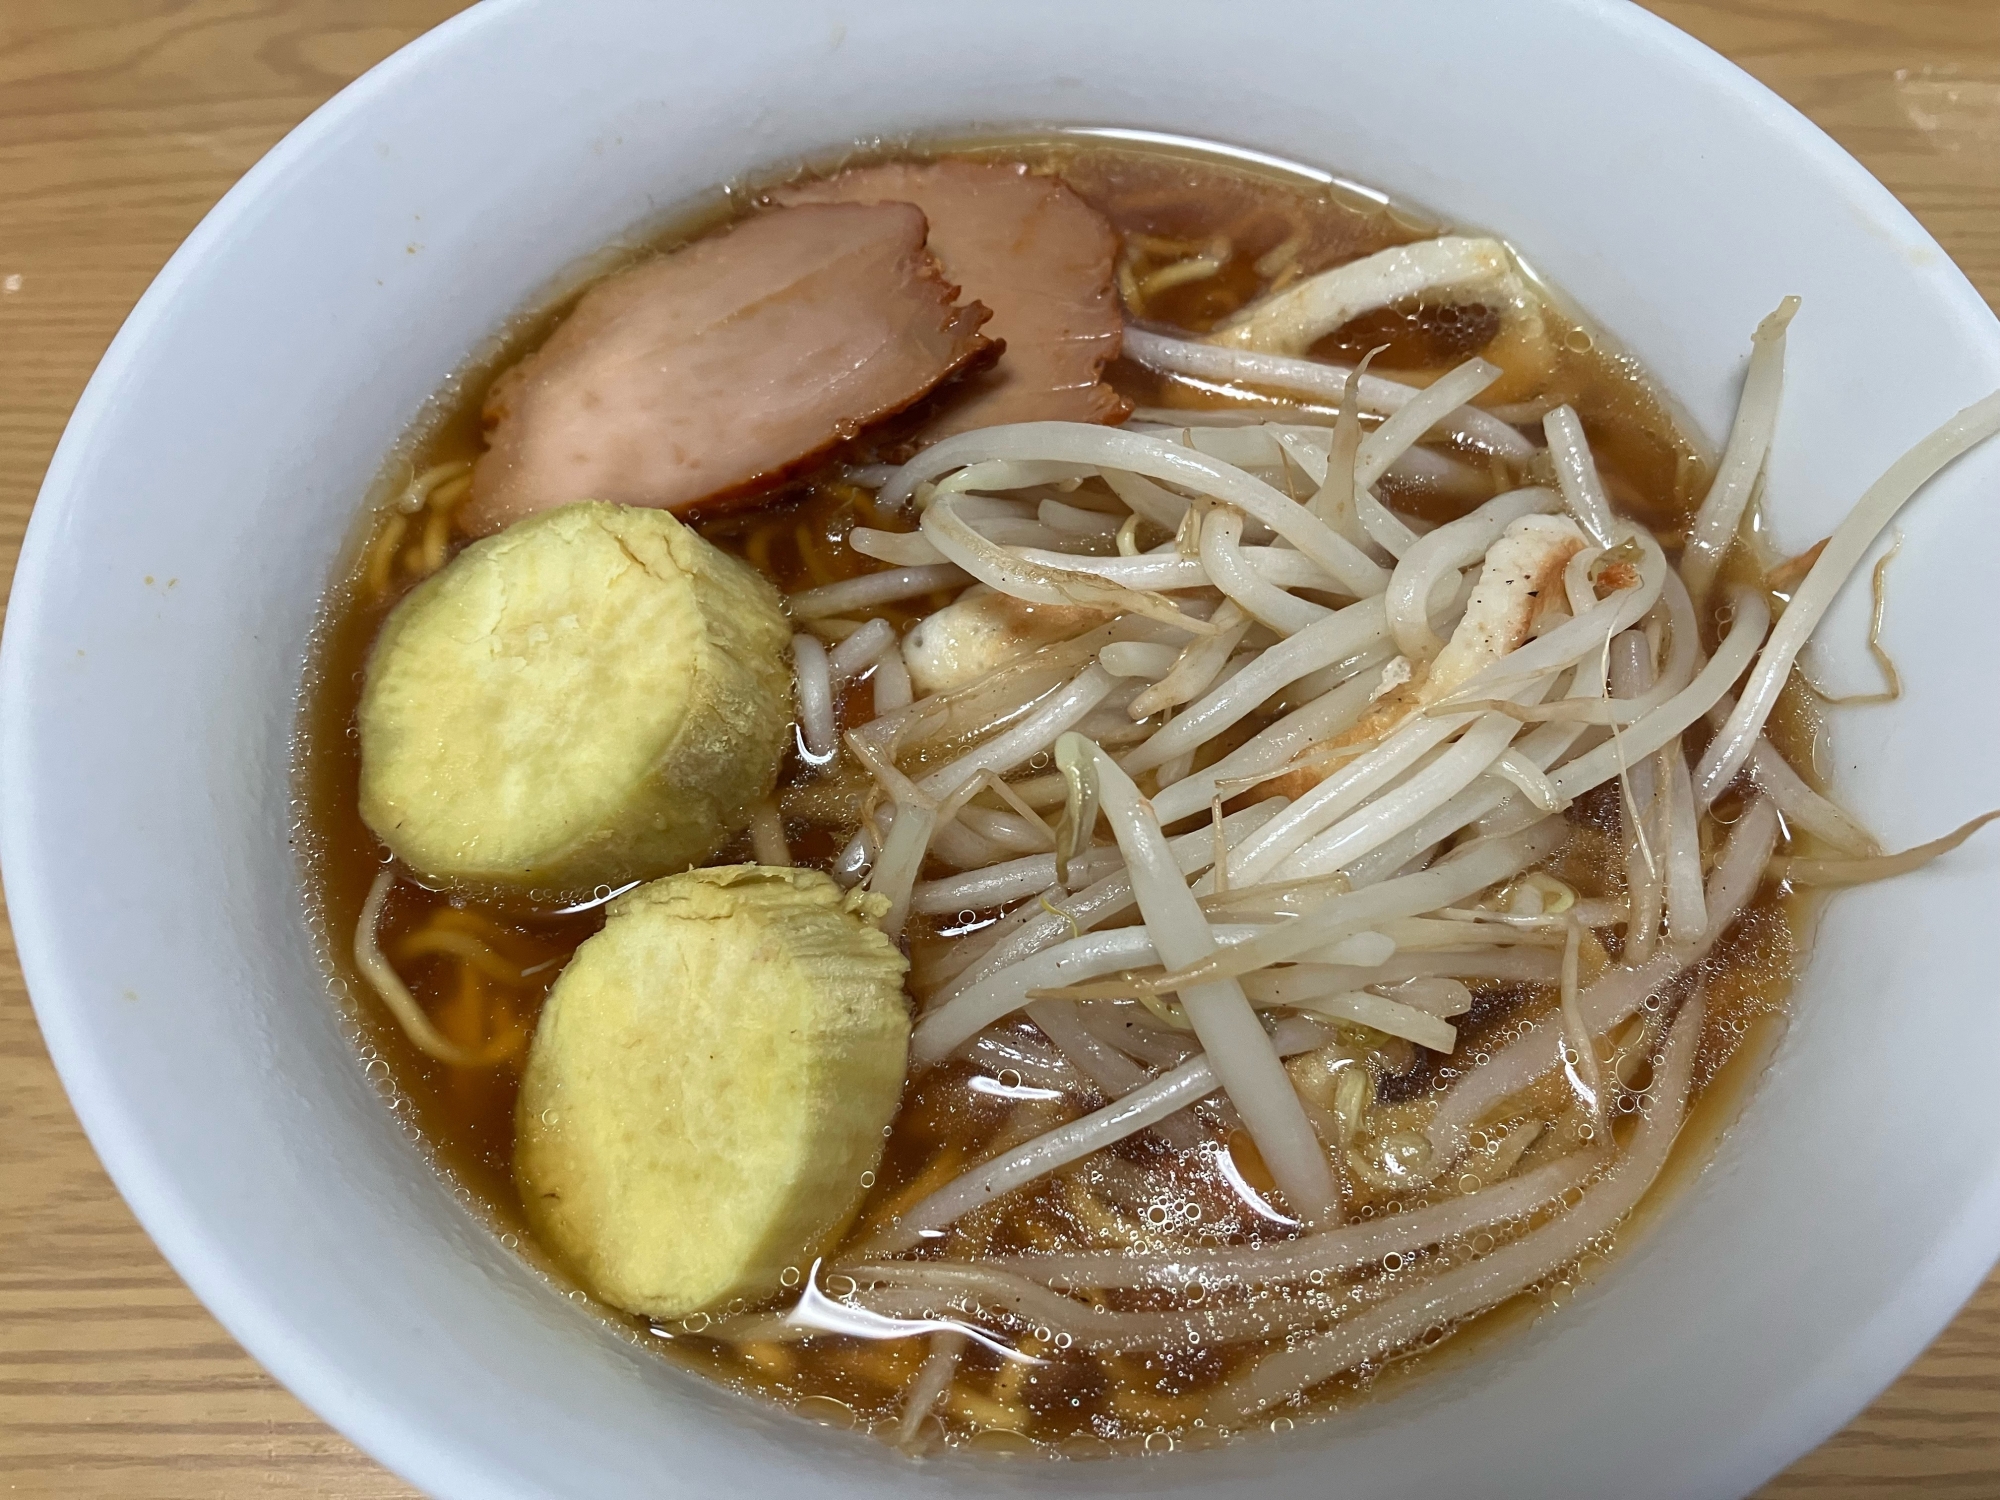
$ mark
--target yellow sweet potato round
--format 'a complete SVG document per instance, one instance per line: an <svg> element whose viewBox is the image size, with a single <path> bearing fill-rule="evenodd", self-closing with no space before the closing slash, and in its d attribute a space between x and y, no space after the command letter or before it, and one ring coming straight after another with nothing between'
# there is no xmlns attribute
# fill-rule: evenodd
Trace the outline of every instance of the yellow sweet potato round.
<svg viewBox="0 0 2000 1500"><path fill-rule="evenodd" d="M706 542L663 511L588 502L544 513L470 546L397 606L373 648L359 710L361 812L369 827L411 868L438 881L488 891L566 893L662 875L704 861L746 825L752 804L770 792L791 729L789 629L776 590L752 569Z"/></svg>
<svg viewBox="0 0 2000 1500"><path fill-rule="evenodd" d="M538 1026L518 1099L515 1167L521 1196L536 1234L604 1301L651 1317L676 1318L777 1289L786 1266L804 1267L838 1238L860 1205L900 1098L910 1025L901 982L908 962L877 926L883 898L841 890L822 873L798 869L734 866L692 871L645 886L613 903L603 930L582 945L555 985Z"/></svg>

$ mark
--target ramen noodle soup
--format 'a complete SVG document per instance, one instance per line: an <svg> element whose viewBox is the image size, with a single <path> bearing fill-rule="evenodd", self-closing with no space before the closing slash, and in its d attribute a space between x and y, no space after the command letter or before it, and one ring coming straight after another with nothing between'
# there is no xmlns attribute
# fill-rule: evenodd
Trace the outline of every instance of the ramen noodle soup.
<svg viewBox="0 0 2000 1500"><path fill-rule="evenodd" d="M509 327L441 393L390 466L327 610L306 689L298 758L306 892L370 1072L446 1173L555 1284L663 1355L732 1386L903 1446L1149 1454L1278 1429L1369 1398L1560 1305L1700 1164L1781 1028L1815 890L1899 874L1971 833L1891 855L1826 795L1813 766L1821 707L1801 655L1837 591L1870 570L1881 625L1893 518L1937 469L2000 426L1998 394L1925 436L1804 556L1764 556L1757 510L1796 298L1755 328L1727 448L1710 456L1644 374L1501 242L1324 176L1086 133L850 155L835 167L738 184Z"/></svg>

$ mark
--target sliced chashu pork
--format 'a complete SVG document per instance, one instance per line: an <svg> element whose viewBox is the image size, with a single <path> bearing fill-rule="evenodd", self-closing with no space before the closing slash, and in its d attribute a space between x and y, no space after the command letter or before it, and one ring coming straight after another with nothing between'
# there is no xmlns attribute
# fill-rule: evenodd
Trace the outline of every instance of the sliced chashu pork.
<svg viewBox="0 0 2000 1500"><path fill-rule="evenodd" d="M1463 616L1439 654L1428 663L1404 664L1409 677L1383 694L1356 725L1313 748L1321 752L1366 745L1384 739L1405 721L1450 694L1528 640L1545 613L1568 611L1563 581L1570 560L1588 543L1580 528L1567 517L1532 515L1515 520L1488 550ZM1341 761L1329 758L1262 785L1257 795L1299 797L1339 768Z"/></svg>
<svg viewBox="0 0 2000 1500"><path fill-rule="evenodd" d="M1005 353L993 367L966 379L922 431L926 440L981 427L1032 420L1119 421L1131 407L1100 376L1120 350L1123 323L1114 286L1117 237L1104 218L1056 179L1031 173L1021 164L945 160L929 163L896 163L853 169L822 181L782 189L773 196L781 203L902 201L917 205L930 223L930 246L948 278L994 311L986 333L1005 342Z"/></svg>
<svg viewBox="0 0 2000 1500"><path fill-rule="evenodd" d="M673 253L611 276L590 290L542 347L499 377L486 400L490 447L477 463L461 523L474 534L490 533L537 511L585 499L680 510L743 493L797 469L872 422L906 408L955 375L994 357L1000 346L979 330L991 313L977 302L957 304L958 291L928 250L923 212L906 203L820 205L772 210Z"/></svg>

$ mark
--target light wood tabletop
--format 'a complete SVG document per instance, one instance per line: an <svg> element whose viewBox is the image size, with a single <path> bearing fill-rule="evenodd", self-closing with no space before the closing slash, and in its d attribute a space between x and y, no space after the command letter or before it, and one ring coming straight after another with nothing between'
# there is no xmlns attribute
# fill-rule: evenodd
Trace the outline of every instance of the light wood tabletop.
<svg viewBox="0 0 2000 1500"><path fill-rule="evenodd" d="M37 487L69 411L119 322L175 247L223 192L296 122L366 68L461 7L452 0L7 0L0 7L0 568L9 579ZM0 938L0 1491L21 1496L407 1496L413 1493L325 1427L237 1347L166 1266L105 1178L69 1109L36 1030L8 934ZM1992 304L2000 305L2000 0L1653 0L1653 9L1728 55L1805 111L1884 180L1933 232ZM1852 1425L1771 1483L1765 1496L2000 1496L2000 1274L1993 1278L1916 1364Z"/></svg>

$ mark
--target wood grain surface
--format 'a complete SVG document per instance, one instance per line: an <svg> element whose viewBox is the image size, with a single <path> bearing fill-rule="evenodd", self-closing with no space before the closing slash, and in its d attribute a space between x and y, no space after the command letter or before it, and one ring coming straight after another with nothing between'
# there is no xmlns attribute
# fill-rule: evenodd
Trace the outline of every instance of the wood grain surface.
<svg viewBox="0 0 2000 1500"><path fill-rule="evenodd" d="M66 417L112 333L166 258L224 190L308 112L376 61L460 8L451 0L0 0L0 568L9 579L36 490ZM249 1496L408 1497L412 1492L322 1425L236 1346L167 1268L105 1178L72 1116L37 1033L7 934L0 934L0 1493L23 1496L245 1497ZM2000 305L2000 0L1654 0L1653 9L1734 59L1817 121L1900 195L1995 305ZM2000 1496L2000 1276L1993 1278L1918 1362L1847 1429L1770 1484L1765 1496Z"/></svg>

